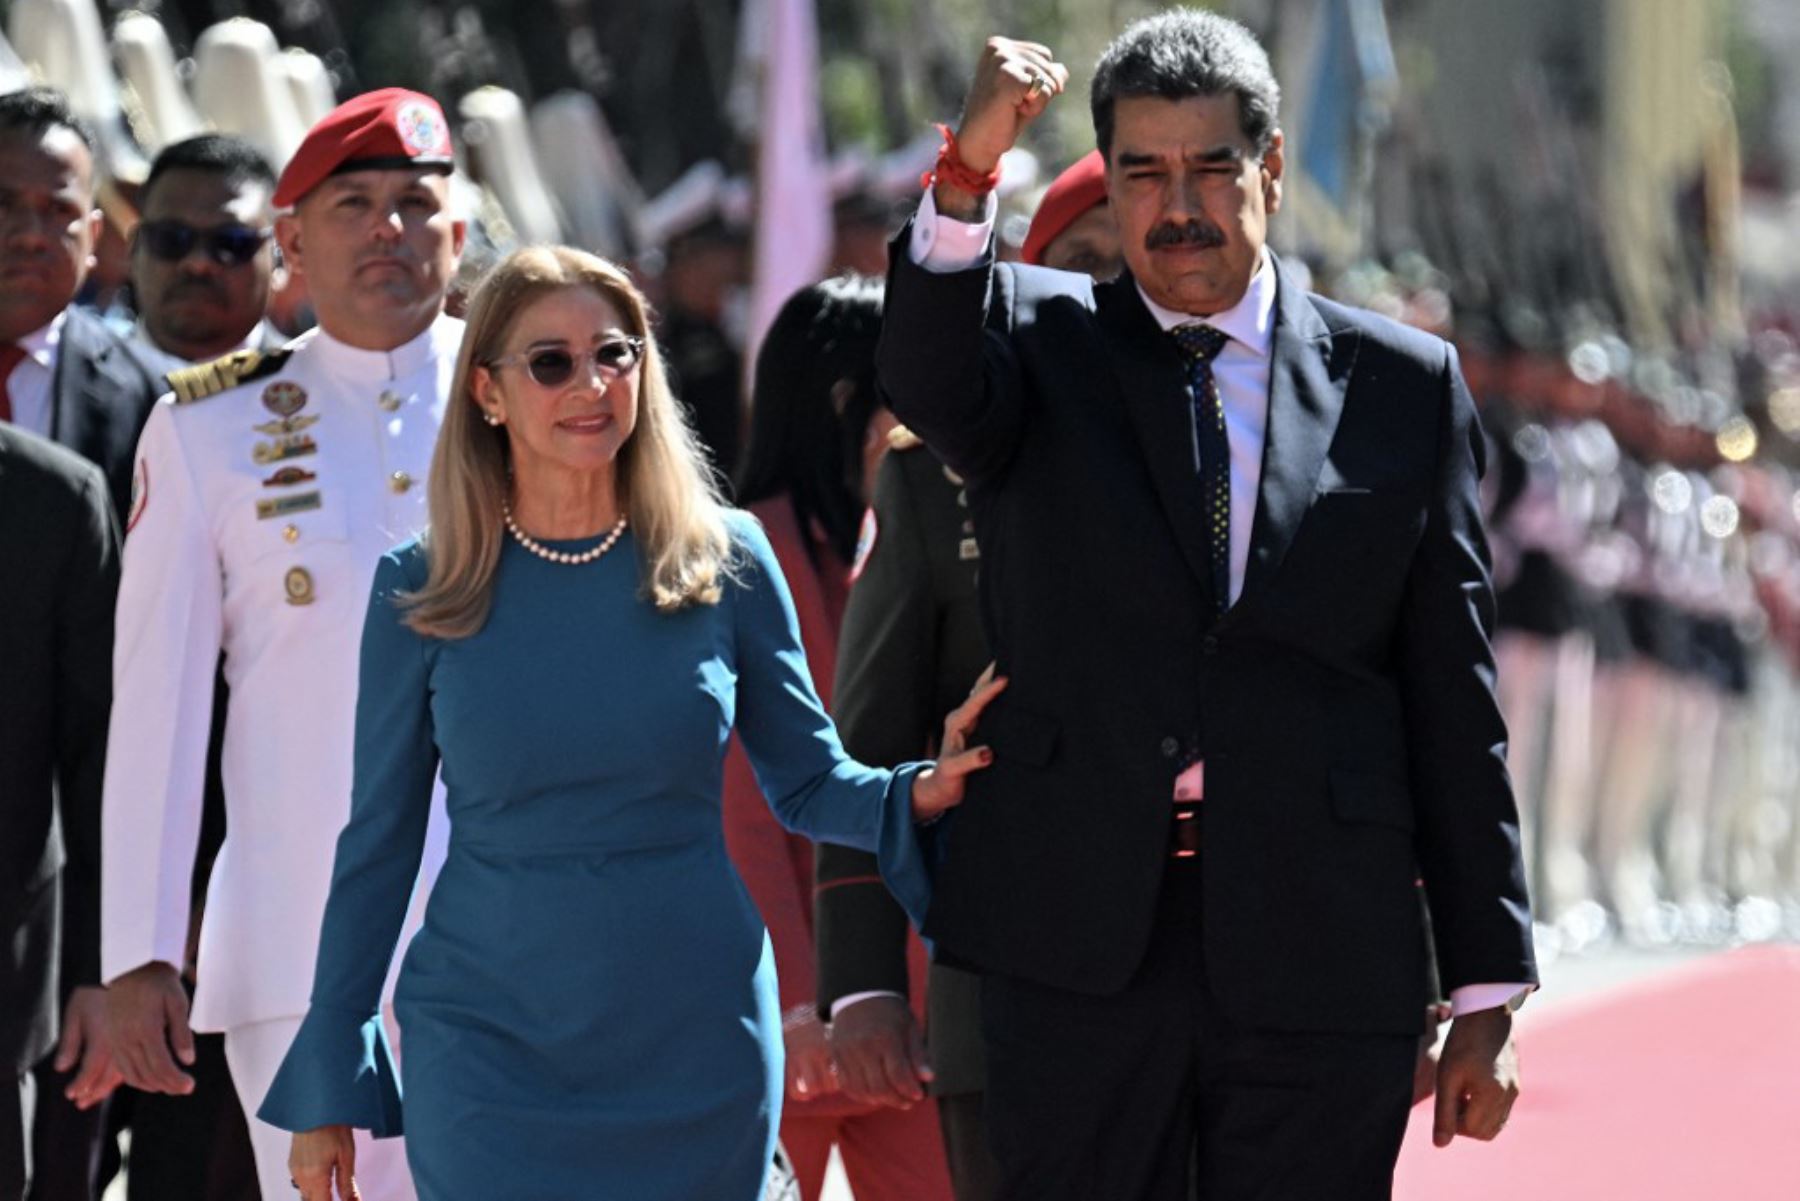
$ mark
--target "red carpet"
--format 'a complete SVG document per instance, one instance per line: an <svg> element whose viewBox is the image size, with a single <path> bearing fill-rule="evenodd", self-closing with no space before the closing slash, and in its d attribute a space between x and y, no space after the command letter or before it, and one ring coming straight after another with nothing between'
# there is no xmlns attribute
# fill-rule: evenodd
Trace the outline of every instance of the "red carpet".
<svg viewBox="0 0 1800 1201"><path fill-rule="evenodd" d="M1430 1105L1416 1108L1399 1166L1395 1196L1400 1201L1800 1201L1800 948L1763 946L1726 953L1643 982L1533 1014L1528 1005L1518 1023L1525 1090L1506 1131L1493 1145L1459 1139L1445 1151L1432 1148Z"/></svg>

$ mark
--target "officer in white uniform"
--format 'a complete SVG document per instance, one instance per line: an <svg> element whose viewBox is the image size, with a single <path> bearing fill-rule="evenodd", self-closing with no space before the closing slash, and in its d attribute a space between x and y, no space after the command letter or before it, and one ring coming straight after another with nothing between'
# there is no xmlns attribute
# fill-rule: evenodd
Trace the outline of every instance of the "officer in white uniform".
<svg viewBox="0 0 1800 1201"><path fill-rule="evenodd" d="M379 555L425 525L425 481L463 328L440 310L466 231L446 208L451 148L444 114L427 96L391 88L348 101L315 126L277 184L278 232L288 263L308 278L321 326L278 352L241 351L170 376L175 391L156 407L140 443L118 615L115 693L104 794L102 973L108 984L108 1035L129 1084L179 1094L192 1086L175 1062L189 1058L189 1022L177 977L189 923L188 884L196 846L215 667L222 650L231 696L222 755L228 831L209 886L200 937L192 1029L225 1032L226 1057L246 1113L254 1115L306 1009L337 833L348 817L360 632ZM413 1197L400 1139L358 1146L357 1172L366 1201ZM289 1191L288 1134L250 1118L262 1195L274 1199Z"/></svg>

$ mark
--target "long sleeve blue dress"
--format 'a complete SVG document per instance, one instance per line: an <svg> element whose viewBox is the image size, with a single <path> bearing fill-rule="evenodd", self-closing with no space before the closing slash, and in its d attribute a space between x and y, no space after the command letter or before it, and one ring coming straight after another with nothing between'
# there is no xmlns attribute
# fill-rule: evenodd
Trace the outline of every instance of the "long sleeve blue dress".
<svg viewBox="0 0 1800 1201"><path fill-rule="evenodd" d="M917 918L930 891L909 808L915 766L890 773L849 761L809 679L792 602L765 535L749 516L731 515L739 565L720 603L662 614L640 596L635 542L629 535L597 562L576 566L545 561L508 541L497 572L491 617L477 635L451 642L423 637L404 626L394 595L423 585L427 564L416 542L386 555L376 575L362 650L351 817L339 839L309 1012L259 1114L290 1131L342 1123L404 1137L422 1200L751 1201L761 1195L783 1096L783 1053L773 960L762 922L725 853L720 814L722 754L735 723L775 815L798 832L876 851L895 891ZM404 1051L404 1100L377 1006L418 864L434 774L441 760L451 826L449 851L421 929L406 952L395 999Z"/></svg>

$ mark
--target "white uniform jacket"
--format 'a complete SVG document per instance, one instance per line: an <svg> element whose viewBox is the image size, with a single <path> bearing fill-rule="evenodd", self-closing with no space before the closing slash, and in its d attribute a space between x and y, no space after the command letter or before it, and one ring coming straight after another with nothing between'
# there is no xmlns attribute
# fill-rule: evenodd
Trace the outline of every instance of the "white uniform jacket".
<svg viewBox="0 0 1800 1201"><path fill-rule="evenodd" d="M115 686L103 799L102 978L107 981L151 961L183 964L216 665L221 652L231 693L222 755L228 830L210 882L201 930L193 1026L212 1031L305 1013L338 832L348 818L360 637L377 559L425 525L425 480L462 336L462 322L444 316L418 338L388 353L355 349L316 329L268 358L246 351L173 378L176 393L156 405L140 441L117 614ZM421 882L433 879L444 850L441 784Z"/></svg>

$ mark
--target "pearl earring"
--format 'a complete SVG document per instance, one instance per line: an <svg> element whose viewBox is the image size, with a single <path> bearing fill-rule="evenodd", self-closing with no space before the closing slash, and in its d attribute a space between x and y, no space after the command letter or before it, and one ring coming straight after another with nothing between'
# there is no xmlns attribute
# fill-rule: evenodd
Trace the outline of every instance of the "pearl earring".
<svg viewBox="0 0 1800 1201"><path fill-rule="evenodd" d="M483 410L483 419L488 425L497 427L502 423L502 419L497 415L492 412Z"/></svg>

